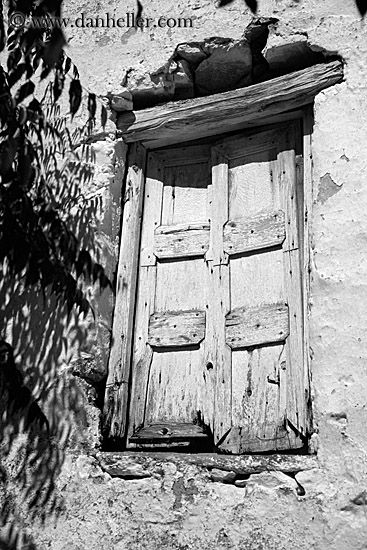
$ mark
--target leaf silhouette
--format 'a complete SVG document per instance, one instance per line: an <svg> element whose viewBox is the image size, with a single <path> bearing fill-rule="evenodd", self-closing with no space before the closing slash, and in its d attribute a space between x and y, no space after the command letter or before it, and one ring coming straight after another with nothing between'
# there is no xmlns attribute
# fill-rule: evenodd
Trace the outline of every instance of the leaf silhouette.
<svg viewBox="0 0 367 550"><path fill-rule="evenodd" d="M67 74L69 71L71 67L72 62L70 57L66 55L65 56L65 61L64 70L64 74Z"/></svg>
<svg viewBox="0 0 367 550"><path fill-rule="evenodd" d="M55 26L52 31L51 38L47 43L43 53L43 58L46 65L52 68L59 60L66 42L65 38L61 29Z"/></svg>
<svg viewBox="0 0 367 550"><path fill-rule="evenodd" d="M96 111L96 95L93 93L89 93L88 100L88 107L89 117L90 119L94 119Z"/></svg>
<svg viewBox="0 0 367 550"><path fill-rule="evenodd" d="M16 95L16 99L17 103L21 102L27 97L33 93L35 89L35 84L31 81L30 80L21 86Z"/></svg>
<svg viewBox="0 0 367 550"><path fill-rule="evenodd" d="M71 81L69 91L69 97L70 111L73 117L75 115L79 108L81 103L82 93L82 88L79 79L75 79Z"/></svg>
<svg viewBox="0 0 367 550"><path fill-rule="evenodd" d="M57 101L61 94L63 89L65 77L62 71L57 71L55 77L53 85L53 92L55 101Z"/></svg>
<svg viewBox="0 0 367 550"><path fill-rule="evenodd" d="M107 121L107 110L104 105L102 105L101 112L101 123L103 127L104 128L105 128Z"/></svg>

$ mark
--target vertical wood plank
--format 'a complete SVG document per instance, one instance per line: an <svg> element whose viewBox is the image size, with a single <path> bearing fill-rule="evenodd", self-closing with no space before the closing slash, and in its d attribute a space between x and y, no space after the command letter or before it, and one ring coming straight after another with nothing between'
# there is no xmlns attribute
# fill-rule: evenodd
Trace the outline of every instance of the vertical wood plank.
<svg viewBox="0 0 367 550"><path fill-rule="evenodd" d="M164 196L162 214L162 224L165 225L205 221L207 217L206 213L207 199L207 189L210 182L210 173L208 167L208 161L204 162L194 162L176 166L166 166L164 176ZM186 154L190 155L190 148Z"/></svg>
<svg viewBox="0 0 367 550"><path fill-rule="evenodd" d="M228 203L229 199L228 182L228 159L222 155L214 146L212 149L212 174L211 197L211 202L210 209L211 213L210 222L211 226L210 231L210 240L209 249L205 256L206 261L213 261L213 266L223 265L228 264L228 254L224 252L224 248L223 244L224 238L224 226L228 219Z"/></svg>
<svg viewBox="0 0 367 550"><path fill-rule="evenodd" d="M129 419L128 434L129 438L134 433L136 429L143 425L144 421L149 375L154 353L152 347L147 343L148 335L149 319L155 308L154 303L155 299L156 279L156 266L143 266L140 268L139 281L139 286L142 290L139 292L137 303L134 342L134 353L132 363L132 373L131 396L129 411Z"/></svg>
<svg viewBox="0 0 367 550"><path fill-rule="evenodd" d="M156 259L153 253L154 243L154 230L161 224L162 196L163 185L162 181L161 168L154 154L150 153L148 159L148 163L144 202L144 221L142 229L140 264L138 283L138 293L134 334L134 353L132 363L132 380L129 425L129 437L144 422L144 418L149 374L154 353L148 343L148 335L149 319L155 308L156 280Z"/></svg>
<svg viewBox="0 0 367 550"><path fill-rule="evenodd" d="M163 421L189 423L197 420L197 397L199 381L200 363L200 350L181 350L177 348L173 351L155 352L150 371L144 425Z"/></svg>
<svg viewBox="0 0 367 550"><path fill-rule="evenodd" d="M263 132L260 137L255 135L249 144L247 139L243 145L243 151L241 157L231 160L229 167L230 179L229 181L230 193L229 216L230 220L234 220L258 215L262 213L269 212L277 208L279 198L277 194L277 183L274 177L274 168L273 164L276 158L276 142L277 132L273 130L272 134L274 143L271 148L265 149L266 142L262 145L262 140ZM257 144L259 149L253 155L249 149L254 148ZM261 150L261 146L265 148Z"/></svg>
<svg viewBox="0 0 367 550"><path fill-rule="evenodd" d="M232 413L232 386L231 349L226 345L225 330L225 316L230 310L230 294L228 256L223 252L223 227L228 219L228 161L213 147L212 155L211 224L210 248L206 257L207 269L207 318L203 373L207 375L212 371L212 388L214 392L214 409L211 424L214 435L214 443L218 444L231 429ZM210 395L206 395L209 400Z"/></svg>
<svg viewBox="0 0 367 550"><path fill-rule="evenodd" d="M228 451L234 453L258 452L282 450L297 447L295 435L285 429L281 409L282 391L280 391L280 367L282 363L284 344L275 347L265 346L247 350L237 350L232 354L233 374L233 427L223 447Z"/></svg>
<svg viewBox="0 0 367 550"><path fill-rule="evenodd" d="M305 399L307 407L307 427L309 434L311 431L311 422L312 422L310 402L310 369L311 365L309 335L309 325L310 305L309 300L310 294L311 272L311 239L312 229L311 225L313 205L313 169L312 146L312 139L314 119L313 112L313 104L304 108L303 129L303 156L304 160L303 165L303 220L300 220L303 225L303 252L302 256L303 262L303 296L304 342L304 379Z"/></svg>
<svg viewBox="0 0 367 550"><path fill-rule="evenodd" d="M144 208L144 221L142 229L140 260L140 267L156 266L156 258L154 254L154 231L161 223L162 208L163 178L163 168L154 153L149 153L148 158L147 179L145 187Z"/></svg>
<svg viewBox="0 0 367 550"><path fill-rule="evenodd" d="M128 158L128 169L124 201L123 220L121 237L117 281L115 312L112 333L112 342L108 368L108 377L106 387L104 413L105 417L104 422L107 438L117 442L123 439L126 429L126 423L132 342L138 260L137 251L139 247L144 187L144 174L146 159L146 150L138 143L132 145Z"/></svg>
<svg viewBox="0 0 367 550"><path fill-rule="evenodd" d="M303 299L300 254L298 246L297 191L297 185L295 151L296 146L295 135L295 126L291 125L287 131L283 134L278 155L280 188L283 194L284 207L286 219L286 239L283 245L283 250L286 300L289 308L289 320L290 334L286 342L287 355L286 368L287 397L286 402L286 418L292 429L296 430L301 436L306 436L306 409L304 387Z"/></svg>
<svg viewBox="0 0 367 550"><path fill-rule="evenodd" d="M261 452L292 447L292 440L284 428L286 385L280 382L280 375L284 344L268 345L264 344L252 349L237 349L232 351L232 430L221 447L231 453ZM226 144L226 150L230 160L229 166L230 178L230 219L250 219L254 216L266 216L275 210L284 210L279 190L277 152L280 130L274 127L271 131L257 132ZM284 275L282 250L278 249L260 250L253 253L230 258L230 270L231 309L240 307L251 310L271 304L284 302Z"/></svg>

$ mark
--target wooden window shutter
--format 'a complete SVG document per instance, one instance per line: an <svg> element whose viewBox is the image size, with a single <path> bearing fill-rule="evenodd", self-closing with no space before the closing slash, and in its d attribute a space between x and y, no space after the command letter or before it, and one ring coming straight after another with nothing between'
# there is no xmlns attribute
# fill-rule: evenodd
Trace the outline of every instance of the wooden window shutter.
<svg viewBox="0 0 367 550"><path fill-rule="evenodd" d="M206 269L203 257L209 245L208 191L210 182L210 149L207 145L149 153L146 177L135 328L135 336L132 367L132 388L128 440L129 444L169 444L176 445L209 439L198 420L198 393L203 342L205 335L206 322L205 299L203 292L203 281Z"/></svg>
<svg viewBox="0 0 367 550"><path fill-rule="evenodd" d="M173 445L211 441L222 451L236 453L272 451L301 448L307 434L304 366L301 231L299 212L301 182L296 170L296 155L299 151L300 130L298 122L290 122L268 130L236 135L207 145L179 147L149 153L147 163L131 368L131 389L127 438L128 446Z"/></svg>
<svg viewBox="0 0 367 550"><path fill-rule="evenodd" d="M229 178L229 204L228 221L224 227L225 242L224 249L230 256L231 311L226 317L226 341L232 350L232 428L222 443L222 449L236 453L283 450L302 447L307 433L307 422L303 348L303 306L301 264L302 234L299 217L302 194L297 184L296 163L297 140L300 141L300 128L296 122L274 130L259 132L247 137L225 140L217 147L228 160Z"/></svg>

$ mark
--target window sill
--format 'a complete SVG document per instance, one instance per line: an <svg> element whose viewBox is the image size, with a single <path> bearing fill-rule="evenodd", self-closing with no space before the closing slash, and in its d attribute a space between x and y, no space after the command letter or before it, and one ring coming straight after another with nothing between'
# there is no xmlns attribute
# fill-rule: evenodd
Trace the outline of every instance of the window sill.
<svg viewBox="0 0 367 550"><path fill-rule="evenodd" d="M142 479L162 474L162 463L173 463L177 466L193 465L208 471L216 470L223 470L223 482L230 482L225 473L230 471L233 475L233 480L238 476L242 477L263 472L278 471L294 477L298 472L314 469L319 467L316 455L283 455L279 454L269 455L250 455L236 456L207 453L197 454L180 453L136 452L128 451L124 452L99 452L95 456L102 470L112 477L118 477L122 479Z"/></svg>

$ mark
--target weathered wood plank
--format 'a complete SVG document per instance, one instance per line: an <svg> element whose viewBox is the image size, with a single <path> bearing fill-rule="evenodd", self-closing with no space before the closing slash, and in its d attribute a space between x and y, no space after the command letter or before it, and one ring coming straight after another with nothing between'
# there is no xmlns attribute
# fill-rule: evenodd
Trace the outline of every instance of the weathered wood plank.
<svg viewBox="0 0 367 550"><path fill-rule="evenodd" d="M162 463L171 463L176 465L178 469L185 468L188 464L211 470L215 468L225 471L232 471L240 475L248 475L271 471L279 471L290 474L316 469L320 467L317 457L313 455L287 455L283 454L235 456L210 453L201 453L197 454L187 453L174 453L170 452L164 453L118 452L98 452L96 458L103 470L113 476L118 470L121 476L133 476L138 468L138 478L143 473L162 474Z"/></svg>
<svg viewBox="0 0 367 550"><path fill-rule="evenodd" d="M151 347L147 342L148 336L148 324L150 315L154 310L154 306L156 279L156 266L140 267L139 280L139 284L145 290L138 295L137 302L134 341L134 353L132 363L132 373L131 396L129 411L129 420L128 433L129 435L139 426L144 422L147 397L147 390L151 366L153 359L153 351Z"/></svg>
<svg viewBox="0 0 367 550"><path fill-rule="evenodd" d="M160 166L155 156L151 153L148 157L148 162L144 201L144 222L142 228L139 275L135 324L134 331L134 350L132 364L132 378L129 423L129 435L144 422L148 381L153 355L152 349L147 342L148 338L148 328L150 315L155 311L156 271L157 273L156 259L153 252L154 240L154 228L160 225L162 205L162 192L163 186Z"/></svg>
<svg viewBox="0 0 367 550"><path fill-rule="evenodd" d="M154 348L153 358L150 369L144 420L144 425L163 421L190 422L197 417L197 411L201 408L198 404L198 396L203 380L200 370L200 350L198 345L190 346L171 346L163 348ZM191 146L168 150L165 162L165 151L155 152L162 170L163 194L161 226L157 232L164 226L169 231L183 226L198 227L198 223L208 225L207 200L210 176L208 152L206 147ZM195 310L205 311L205 298L203 288L206 271L205 263L201 254L201 258L173 258L169 261L161 260L157 261L157 273L155 293L155 308L152 312L173 312Z"/></svg>
<svg viewBox="0 0 367 550"><path fill-rule="evenodd" d="M201 145L189 145L181 147L177 147L170 149L158 150L154 152L156 156L162 164L163 167L168 167L172 166L174 167L191 165L193 164L208 163L210 156L210 144ZM302 111L299 117L302 118Z"/></svg>
<svg viewBox="0 0 367 550"><path fill-rule="evenodd" d="M306 427L309 433L311 432L311 408L309 405L311 399L310 392L310 366L311 360L310 353L309 330L310 301L311 265L311 239L312 229L311 225L313 217L312 212L314 202L313 197L313 169L312 146L312 139L314 119L313 112L313 105L304 108L303 131L303 177L301 183L303 189L302 198L303 214L299 221L303 226L302 236L303 236L301 256L302 260L303 306L304 364L304 385L307 417L306 422Z"/></svg>
<svg viewBox="0 0 367 550"><path fill-rule="evenodd" d="M287 338L289 331L288 308L285 304L268 304L263 306L247 307L239 307L232 310L226 317L226 343L233 349L237 349L283 341Z"/></svg>
<svg viewBox="0 0 367 550"><path fill-rule="evenodd" d="M127 142L141 141L147 140L147 147L192 140L202 137L227 132L234 126L247 121L278 114L284 111L298 108L310 103L320 91L342 81L343 77L343 65L338 60L314 66L245 88L201 98L170 103L140 111L124 113L118 117L117 126L123 136Z"/></svg>
<svg viewBox="0 0 367 550"><path fill-rule="evenodd" d="M231 349L226 345L225 336L225 316L230 310L230 295L228 258L223 249L223 227L228 218L228 161L213 147L212 154L211 227L210 248L206 256L207 270L207 320L203 368L207 375L213 371L208 389L214 390L214 395L207 393L207 399L214 399L213 416L210 422L214 437L214 443L218 444L231 427L231 398L232 386Z"/></svg>
<svg viewBox="0 0 367 550"><path fill-rule="evenodd" d="M239 133L237 133L230 137L225 137L219 140L216 144L216 146L221 153L228 158L230 162L236 159L242 159L245 163L250 157L252 158L260 153L268 152L268 159L269 157L269 152L273 150L276 154L278 136L288 125L287 121L283 124L278 124L274 127L261 130L261 139L259 139L259 128L254 129Z"/></svg>
<svg viewBox="0 0 367 550"><path fill-rule="evenodd" d="M213 261L213 266L223 265L228 264L228 255L224 252L223 245L224 236L223 231L224 226L228 219L228 161L224 156L220 154L216 148L212 148L212 179L210 203L211 216L210 219L210 240L209 249L205 256L206 261Z"/></svg>
<svg viewBox="0 0 367 550"><path fill-rule="evenodd" d="M284 339L279 342L232 350L232 429L221 446L226 451L234 453L259 452L293 449L303 445L299 438L285 429L284 422L286 407L286 381L283 368L286 356ZM291 124L287 123L268 130L248 133L240 135L237 141L232 137L223 141L223 150L229 158L230 178L230 220L242 220L244 216L251 217L280 210L284 211L283 196L279 179L280 166L278 160L278 152L282 145L280 138ZM283 250L278 247L249 254L232 256L230 260L231 280L231 308L260 309L265 304L285 304L284 285Z"/></svg>
<svg viewBox="0 0 367 550"><path fill-rule="evenodd" d="M285 217L286 237L283 246L283 250L293 250L299 247L298 214L297 185L296 162L296 156L295 152L296 146L295 125L298 124L294 121L283 134L280 139L282 146L278 154L279 170L278 175L281 192L284 196L283 201Z"/></svg>
<svg viewBox="0 0 367 550"><path fill-rule="evenodd" d="M129 166L126 182L122 229L120 244L115 311L113 326L111 350L109 360L104 412L104 418L105 432L108 438L115 440L123 438L126 428L125 423L127 408L133 328L133 321L138 263L138 256L136 252L139 248L141 220L144 189L144 175L146 156L146 150L139 144L133 144L128 158Z"/></svg>
<svg viewBox="0 0 367 550"><path fill-rule="evenodd" d="M204 311L193 310L189 311L165 312L161 313L155 312L150 317L148 337L148 343L153 347L157 347L161 348L168 347L181 347L191 345L198 344L204 339L205 333L205 318L206 316Z"/></svg>
<svg viewBox="0 0 367 550"><path fill-rule="evenodd" d="M279 405L286 388L281 387L280 374L280 365L285 355L284 343L279 345L266 346L241 350L234 350L232 358L233 370L233 392L232 396L233 406L233 427L225 443L225 449L233 454L286 450L294 447L294 438L286 429L284 425L284 412Z"/></svg>
<svg viewBox="0 0 367 550"><path fill-rule="evenodd" d="M189 257L194 257L202 255L208 250L209 244L209 223L200 223L193 224L179 224L175 226L162 226L156 229L155 233L154 248L154 254L160 259L180 258Z"/></svg>
<svg viewBox="0 0 367 550"><path fill-rule="evenodd" d="M289 309L290 337L287 342L287 357L286 366L287 388L286 415L287 419L300 435L306 436L306 429L307 419L305 390L303 338L303 319L302 296L300 265L300 260L298 250L292 250L284 253L284 266L285 272L288 277L286 281L286 290L288 297Z"/></svg>
<svg viewBox="0 0 367 550"><path fill-rule="evenodd" d="M280 144L280 150L278 155L279 169L279 182L283 195L284 207L286 219L286 238L283 244L284 254L283 252L285 281L285 298L289 308L289 325L290 335L286 342L286 360L285 369L287 389L286 406L286 417L292 429L296 431L301 437L306 435L307 415L306 409L304 363L303 305L300 250L298 246L297 191L297 185L295 151L295 127L294 122L284 134Z"/></svg>
<svg viewBox="0 0 367 550"><path fill-rule="evenodd" d="M162 225L175 225L185 223L207 222L207 214L206 210L208 186L211 178L207 146L178 148L184 156L185 162L179 162L177 155L172 153L175 149L171 149L166 163L161 153L155 153L158 159L162 159L160 163L164 182L162 218ZM176 161L175 165L169 162L171 155Z"/></svg>
<svg viewBox="0 0 367 550"><path fill-rule="evenodd" d="M207 435L202 427L196 424L188 423L166 422L149 424L137 430L129 439L131 443L141 444L170 443L190 440L195 439L208 439Z"/></svg>
<svg viewBox="0 0 367 550"><path fill-rule="evenodd" d="M144 202L144 223L142 227L141 249L140 256L140 267L153 266L156 264L156 258L154 254L154 230L161 224L163 187L162 176L162 168L157 156L153 153L148 154L148 165L149 173L147 178Z"/></svg>
<svg viewBox="0 0 367 550"><path fill-rule="evenodd" d="M281 210L270 214L262 214L249 218L228 221L224 227L224 250L230 255L254 251L280 245L284 242L285 236L284 214Z"/></svg>

